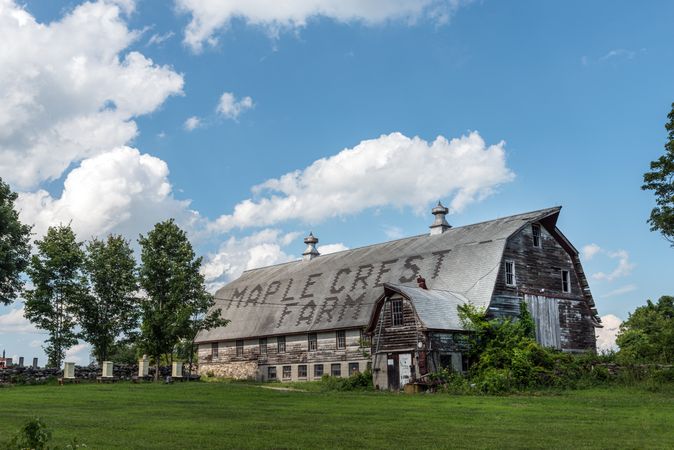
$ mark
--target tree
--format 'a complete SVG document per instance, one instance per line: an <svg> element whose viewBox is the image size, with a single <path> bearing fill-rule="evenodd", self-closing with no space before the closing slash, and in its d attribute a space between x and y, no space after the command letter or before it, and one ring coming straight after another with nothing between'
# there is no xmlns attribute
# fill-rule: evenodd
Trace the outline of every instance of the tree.
<svg viewBox="0 0 674 450"><path fill-rule="evenodd" d="M134 256L128 242L121 236L110 235L105 241L94 239L87 244L84 264L90 287L89 294L79 297L74 308L81 330L80 337L92 345L94 355L100 363L108 359L111 351L120 337L127 339L132 336L138 324L139 306L136 294L138 288Z"/></svg>
<svg viewBox="0 0 674 450"><path fill-rule="evenodd" d="M220 309L209 311L213 304L213 297L205 289L204 277L199 273L202 257L196 258L191 245L185 233L171 219L157 224L146 236L140 236L139 241L141 248L141 266L139 272L139 282L146 295L141 301L142 320L141 329L141 346L149 355L153 356L156 366L155 381L159 376L159 364L162 354L170 361L176 344L182 339L193 339L194 327L201 328L217 326L223 323Z"/></svg>
<svg viewBox="0 0 674 450"><path fill-rule="evenodd" d="M75 325L74 307L87 292L85 278L82 272L84 256L81 246L70 226L50 227L43 239L35 242L38 251L32 258L27 271L35 288L25 291L25 316L38 327L50 333L45 348L48 358L48 367L60 367L66 350L77 343L77 335L74 329Z"/></svg>
<svg viewBox="0 0 674 450"><path fill-rule="evenodd" d="M30 239L31 227L21 223L17 212L14 208L14 202L17 198L17 194L11 191L10 187L0 179L0 304L8 305L17 297L24 285L20 275L27 269L30 259Z"/></svg>
<svg viewBox="0 0 674 450"><path fill-rule="evenodd" d="M654 191L656 198L656 207L652 210L648 221L651 227L651 231L660 231L667 241L674 247L674 103L672 103L672 110L668 115L669 122L664 126L668 132L668 140L665 146L665 154L656 160L650 163L650 172L644 173L644 183L641 190L650 190Z"/></svg>
<svg viewBox="0 0 674 450"><path fill-rule="evenodd" d="M648 299L646 305L638 307L629 315L628 319L621 324L619 333L616 339L616 343L620 347L619 356L626 361L668 364L674 363L674 296L663 296L655 303Z"/></svg>

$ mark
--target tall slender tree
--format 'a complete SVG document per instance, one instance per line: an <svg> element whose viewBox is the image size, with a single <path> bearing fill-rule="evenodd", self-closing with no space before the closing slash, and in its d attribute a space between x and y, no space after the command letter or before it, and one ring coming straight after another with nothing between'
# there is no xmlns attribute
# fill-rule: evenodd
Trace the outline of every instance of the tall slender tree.
<svg viewBox="0 0 674 450"><path fill-rule="evenodd" d="M213 297L205 289L204 277L199 271L202 261L201 257L197 258L185 233L171 219L157 224L146 236L140 236L139 241L141 248L141 265L139 271L139 282L146 295L141 301L142 320L141 329L141 345L148 354L153 356L156 366L155 380L159 378L159 366L162 355L170 360L176 344L182 339L192 339L196 320L203 327L211 327L226 323L221 318L221 310L209 310L213 304Z"/></svg>
<svg viewBox="0 0 674 450"><path fill-rule="evenodd" d="M14 207L14 202L17 198L17 194L11 191L10 186L0 179L0 304L9 305L18 295L24 285L20 275L27 269L30 259L30 237L31 227L21 223L17 212Z"/></svg>
<svg viewBox="0 0 674 450"><path fill-rule="evenodd" d="M656 160L650 163L650 171L644 174L644 183L641 189L654 191L656 199L656 207L652 209L649 220L648 221L651 227L651 231L659 231L668 242L674 247L674 102L672 108L668 116L669 121L665 125L668 135L668 140L665 145L665 154Z"/></svg>
<svg viewBox="0 0 674 450"><path fill-rule="evenodd" d="M42 240L36 240L37 254L33 255L27 272L31 279L34 287L25 292L25 316L39 328L47 331L49 336L44 347L48 357L48 367L60 367L66 350L77 343L77 336L75 329L74 305L86 294L86 282L82 271L84 256L81 246L70 226L50 227Z"/></svg>
<svg viewBox="0 0 674 450"><path fill-rule="evenodd" d="M126 341L133 336L138 324L139 310L139 302L136 294L138 289L135 260L128 241L121 236L111 235L105 240L94 239L87 243L84 264L89 284L89 293L77 298L74 308L81 330L80 337L92 345L94 357L101 363L107 359L115 343Z"/></svg>

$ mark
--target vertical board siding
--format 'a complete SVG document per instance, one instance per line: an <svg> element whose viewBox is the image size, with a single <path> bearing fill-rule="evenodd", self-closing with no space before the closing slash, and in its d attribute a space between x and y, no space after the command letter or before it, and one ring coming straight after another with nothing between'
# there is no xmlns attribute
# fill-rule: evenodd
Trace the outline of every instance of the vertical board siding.
<svg viewBox="0 0 674 450"><path fill-rule="evenodd" d="M532 295L525 295L525 302L535 324L536 339L541 345L557 349L561 349L561 339L559 309L559 301L558 299Z"/></svg>

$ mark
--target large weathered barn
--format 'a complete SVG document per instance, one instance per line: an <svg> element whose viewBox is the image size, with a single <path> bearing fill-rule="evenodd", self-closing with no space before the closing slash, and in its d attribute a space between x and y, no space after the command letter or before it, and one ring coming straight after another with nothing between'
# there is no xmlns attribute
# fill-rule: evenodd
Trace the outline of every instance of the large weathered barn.
<svg viewBox="0 0 674 450"><path fill-rule="evenodd" d="M375 384L382 388L399 388L412 379L445 366L465 370L466 334L457 315L457 306L466 302L485 308L494 316L517 315L521 301L528 306L536 323L537 340L542 344L572 352L595 350L595 327L600 326L593 300L577 251L556 227L560 206L476 224L452 228L445 220L447 209L439 205L432 210L437 219L427 234L321 256L316 250L317 239L311 235L305 241L308 245L303 260L247 271L216 293L216 305L231 322L228 326L202 332L198 335L200 372L229 377L265 380L313 380L325 374L345 376L372 366Z"/></svg>

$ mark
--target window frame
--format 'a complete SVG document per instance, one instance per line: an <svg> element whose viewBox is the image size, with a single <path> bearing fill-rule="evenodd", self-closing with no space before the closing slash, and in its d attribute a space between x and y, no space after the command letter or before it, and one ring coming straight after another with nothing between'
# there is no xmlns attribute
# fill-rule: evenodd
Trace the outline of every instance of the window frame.
<svg viewBox="0 0 674 450"><path fill-rule="evenodd" d="M336 349L340 350L346 348L346 331L344 330L337 330L336 333Z"/></svg>
<svg viewBox="0 0 674 450"><path fill-rule="evenodd" d="M219 355L219 343L215 342L213 343L211 343L211 360L218 359Z"/></svg>
<svg viewBox="0 0 674 450"><path fill-rule="evenodd" d="M268 380L276 380L277 378L277 370L276 366L268 366L267 377ZM273 377L272 375L273 373Z"/></svg>
<svg viewBox="0 0 674 450"><path fill-rule="evenodd" d="M314 364L313 371L313 377L316 378L321 378L324 374L324 365L322 364ZM318 373L318 369L320 368L320 373Z"/></svg>
<svg viewBox="0 0 674 450"><path fill-rule="evenodd" d="M404 307L402 298L391 299L390 305L391 321L391 326L403 326L404 322L404 313L403 311ZM395 307L399 305L399 311L397 311L398 308Z"/></svg>
<svg viewBox="0 0 674 450"><path fill-rule="evenodd" d="M259 343L258 341L260 355L267 355L268 353L268 342L267 338L259 338Z"/></svg>
<svg viewBox="0 0 674 450"><path fill-rule="evenodd" d="M341 377L341 363L332 363L330 369L330 375L336 377ZM334 370L337 368L339 370Z"/></svg>
<svg viewBox="0 0 674 450"><path fill-rule="evenodd" d="M278 336L277 339L277 353L285 353L286 351L286 337L284 336Z"/></svg>
<svg viewBox="0 0 674 450"><path fill-rule="evenodd" d="M504 269L505 285L508 286L513 287L517 285L516 282L516 277L515 262L512 260L506 260L504 265ZM511 283L508 282L508 277L509 273L508 268L509 264L511 266L511 270L510 275L511 279Z"/></svg>
<svg viewBox="0 0 674 450"><path fill-rule="evenodd" d="M306 379L308 374L308 368L306 364L302 364L297 366L298 373L297 377L299 378ZM302 371L304 372L302 375Z"/></svg>
<svg viewBox="0 0 674 450"><path fill-rule="evenodd" d="M317 342L317 333L309 333L307 338L308 342L308 351L312 352L317 351L318 347Z"/></svg>
<svg viewBox="0 0 674 450"><path fill-rule="evenodd" d="M236 356L239 357L243 357L244 355L244 350L245 344L244 340L237 340L235 341L236 349Z"/></svg>
<svg viewBox="0 0 674 450"><path fill-rule="evenodd" d="M292 379L292 366L290 365L285 365L283 366L282 367L282 379L285 380Z"/></svg>
<svg viewBox="0 0 674 450"><path fill-rule="evenodd" d="M348 364L348 375L351 376L355 374L356 373L360 373L360 364L357 362L351 362L349 363ZM355 365L355 370L353 370L353 368Z"/></svg>
<svg viewBox="0 0 674 450"><path fill-rule="evenodd" d="M533 247L537 248L541 248L542 246L542 232L541 225L537 223L535 223L531 225L532 227L532 231Z"/></svg>
<svg viewBox="0 0 674 450"><path fill-rule="evenodd" d="M568 270L561 270L562 292L565 293L571 293L571 288L570 271Z"/></svg>

